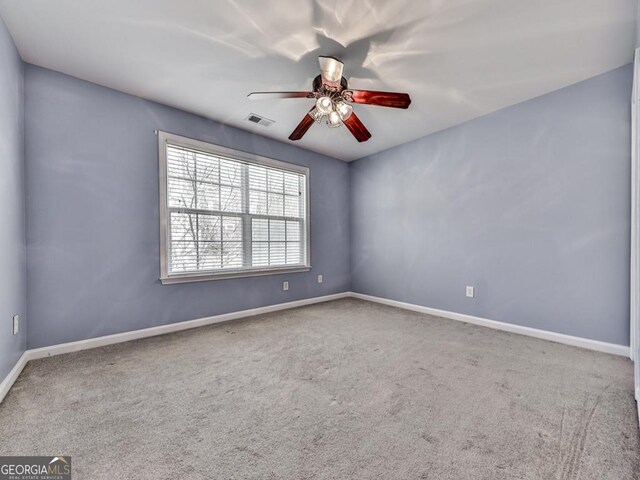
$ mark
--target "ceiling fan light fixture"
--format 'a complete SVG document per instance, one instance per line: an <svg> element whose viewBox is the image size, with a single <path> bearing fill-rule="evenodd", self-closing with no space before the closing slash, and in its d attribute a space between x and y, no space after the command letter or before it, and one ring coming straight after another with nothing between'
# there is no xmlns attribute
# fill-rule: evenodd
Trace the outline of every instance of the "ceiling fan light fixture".
<svg viewBox="0 0 640 480"><path fill-rule="evenodd" d="M346 120L353 112L353 107L344 102L340 101L336 103L335 108L339 116L342 121Z"/></svg>
<svg viewBox="0 0 640 480"><path fill-rule="evenodd" d="M319 98L318 99L316 103L316 107L319 112L324 115L327 115L333 111L333 103L330 97L324 96L323 96Z"/></svg>
<svg viewBox="0 0 640 480"><path fill-rule="evenodd" d="M321 74L313 78L311 91L253 92L247 96L251 98L302 98L315 100L314 105L303 118L288 138L293 141L298 141L304 136L314 122L334 128L344 125L358 142L365 142L371 138L371 134L358 117L351 104L364 104L403 109L408 108L411 103L411 98L407 93L363 90L350 89L347 79L342 75L344 64L337 58L321 56L318 59Z"/></svg>
<svg viewBox="0 0 640 480"><path fill-rule="evenodd" d="M338 127L342 125L342 121L340 115L337 111L332 111L328 116L328 126L333 128Z"/></svg>

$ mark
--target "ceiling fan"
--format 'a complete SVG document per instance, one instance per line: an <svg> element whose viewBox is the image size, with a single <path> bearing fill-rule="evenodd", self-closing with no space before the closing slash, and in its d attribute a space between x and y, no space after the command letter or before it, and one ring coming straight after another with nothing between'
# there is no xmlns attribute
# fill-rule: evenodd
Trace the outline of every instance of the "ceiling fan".
<svg viewBox="0 0 640 480"><path fill-rule="evenodd" d="M371 138L371 134L356 115L351 104L364 104L406 109L412 103L409 95L405 93L385 92L349 89L347 80L342 76L344 64L333 57L319 56L319 63L321 74L314 79L312 92L254 92L247 95L251 99L300 98L317 99L315 104L291 134L288 138L293 141L300 140L305 134L314 122L325 123L330 127L338 127L344 124L347 128L359 142L364 142Z"/></svg>

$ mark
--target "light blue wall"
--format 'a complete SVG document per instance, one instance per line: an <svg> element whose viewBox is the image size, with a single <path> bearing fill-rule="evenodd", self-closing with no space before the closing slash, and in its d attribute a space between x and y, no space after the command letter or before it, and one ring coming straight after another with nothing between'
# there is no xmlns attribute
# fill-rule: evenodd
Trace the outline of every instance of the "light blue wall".
<svg viewBox="0 0 640 480"><path fill-rule="evenodd" d="M355 291L487 318L626 345L628 341L629 164L631 66L624 68L350 164L344 163L38 67L26 66L26 128L29 348L33 348L346 290ZM165 286L158 282L158 222L157 139L152 130L164 130L311 167L312 273ZM476 299L464 298L464 285L476 286ZM290 280L290 292L281 292L281 281ZM316 274L323 273L325 284L317 285Z"/></svg>
<svg viewBox="0 0 640 480"><path fill-rule="evenodd" d="M24 192L23 131L23 66L15 46L4 24L0 18L0 382L7 375L25 349L26 343L26 282ZM12 317L15 313L21 315L21 333L17 336L12 336Z"/></svg>
<svg viewBox="0 0 640 480"><path fill-rule="evenodd" d="M351 239L352 287L354 291L426 306L623 345L629 345L630 154L630 105L632 67L626 66L597 77L353 163L351 167ZM476 299L465 298L465 285L476 286Z"/></svg>
<svg viewBox="0 0 640 480"><path fill-rule="evenodd" d="M232 128L164 106L27 64L25 82L27 197L28 293L30 322L28 336L29 349L266 305L346 291L349 287L348 164ZM158 155L155 129L162 130L310 167L312 272L176 285L161 285L159 279ZM284 279L290 282L289 292L281 291ZM324 275L324 284L316 284L316 274Z"/></svg>

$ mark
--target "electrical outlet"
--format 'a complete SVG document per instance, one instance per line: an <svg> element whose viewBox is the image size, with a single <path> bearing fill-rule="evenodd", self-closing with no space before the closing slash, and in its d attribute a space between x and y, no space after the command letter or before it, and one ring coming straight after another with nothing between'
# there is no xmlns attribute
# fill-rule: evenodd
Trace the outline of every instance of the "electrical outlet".
<svg viewBox="0 0 640 480"><path fill-rule="evenodd" d="M283 291L288 291L289 287L289 283L288 281L284 281L283 284Z"/></svg>
<svg viewBox="0 0 640 480"><path fill-rule="evenodd" d="M473 298L474 298L474 287L472 286L466 286L466 297Z"/></svg>
<svg viewBox="0 0 640 480"><path fill-rule="evenodd" d="M14 336L18 334L19 332L19 315L14 315L13 318L13 334Z"/></svg>
<svg viewBox="0 0 640 480"><path fill-rule="evenodd" d="M317 280L318 284L322 284L323 282L323 277L320 273L317 277Z"/></svg>

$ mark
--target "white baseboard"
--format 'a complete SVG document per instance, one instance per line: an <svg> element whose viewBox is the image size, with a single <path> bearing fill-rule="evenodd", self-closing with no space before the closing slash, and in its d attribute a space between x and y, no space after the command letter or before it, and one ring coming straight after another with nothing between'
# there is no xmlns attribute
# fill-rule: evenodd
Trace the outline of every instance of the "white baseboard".
<svg viewBox="0 0 640 480"><path fill-rule="evenodd" d="M94 338L28 350L24 352L14 367L0 385L0 404L22 371L28 361L68 353L150 337L191 329L199 327L288 309L350 297L350 291L341 293L277 304L202 318L188 321L181 322Z"/></svg>
<svg viewBox="0 0 640 480"><path fill-rule="evenodd" d="M73 352L181 331L218 323L319 303L350 297L378 303L450 319L556 342L592 350L628 357L630 353L629 347L516 325L491 320L402 302L353 292L345 292L329 295L234 312L187 321L143 329L39 348L25 351L14 367L0 385L0 403L2 401L28 361Z"/></svg>
<svg viewBox="0 0 640 480"><path fill-rule="evenodd" d="M33 349L27 351L28 360L32 360L89 349L155 336L191 329L204 326L253 316L268 313L349 297L350 291L336 294L310 298L301 300L277 304L207 317L137 330L83 340Z"/></svg>
<svg viewBox="0 0 640 480"><path fill-rule="evenodd" d="M9 373L5 378L0 384L0 404L15 382L26 365L28 360L27 352L24 352Z"/></svg>
<svg viewBox="0 0 640 480"><path fill-rule="evenodd" d="M491 320L479 317L447 311L437 309L368 295L351 292L351 297L396 307L409 310L491 328L546 340L596 351L622 356L630 357L630 347L626 346L577 337L528 327Z"/></svg>

